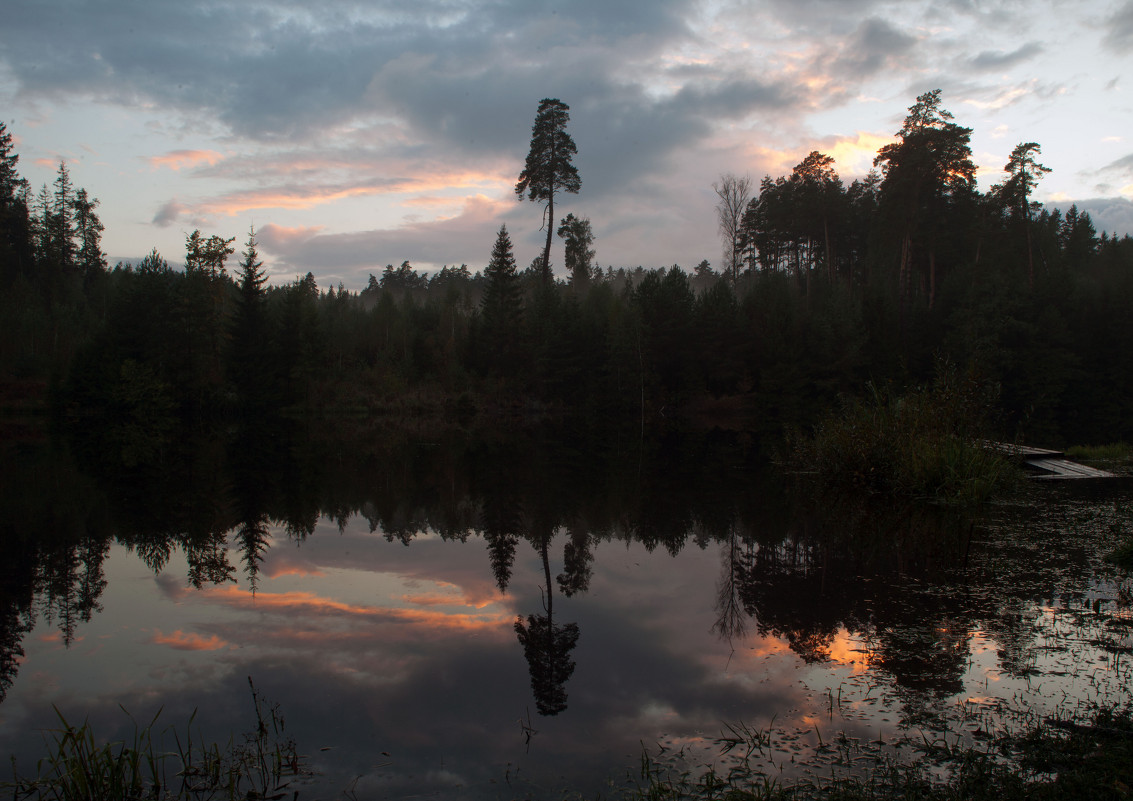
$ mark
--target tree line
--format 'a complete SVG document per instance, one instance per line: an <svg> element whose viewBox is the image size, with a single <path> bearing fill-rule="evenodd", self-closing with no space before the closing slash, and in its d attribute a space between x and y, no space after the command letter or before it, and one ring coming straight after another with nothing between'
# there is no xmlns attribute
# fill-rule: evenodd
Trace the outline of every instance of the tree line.
<svg viewBox="0 0 1133 801"><path fill-rule="evenodd" d="M186 237L185 269L174 271L156 250L140 262L107 268L97 252L97 200L59 185L36 201L17 175L9 137L2 141L2 270L7 336L0 352L0 370L10 376L49 376L68 407L135 427L138 443L155 442L182 423L287 411L300 414L353 410L400 415L593 414L648 420L696 415L769 432L809 424L841 397L860 395L869 382L902 386L926 382L942 355L999 390L1001 434L1047 444L1111 441L1133 437L1133 367L1128 357L1133 340L1133 238L1099 235L1086 213L1043 209L1031 196L1045 171L1037 142L1021 143L1010 156L1004 181L983 194L976 189L968 129L956 124L935 90L918 97L892 143L877 153L876 171L845 186L826 154L812 152L787 176L763 179L753 199L748 181L727 175L716 185L725 256L720 272L704 261L694 268L597 268L590 220L569 214L554 226L554 196L580 189L565 103L543 100L516 195L543 203L548 245L529 267L520 270L505 226L485 245L486 267L473 271L465 264L422 275L407 262L380 272L360 291L318 286L312 273L283 286L266 284L254 231L248 232L232 275L227 266L236 240L194 232ZM552 230L563 240L568 276L557 280L549 267Z"/></svg>

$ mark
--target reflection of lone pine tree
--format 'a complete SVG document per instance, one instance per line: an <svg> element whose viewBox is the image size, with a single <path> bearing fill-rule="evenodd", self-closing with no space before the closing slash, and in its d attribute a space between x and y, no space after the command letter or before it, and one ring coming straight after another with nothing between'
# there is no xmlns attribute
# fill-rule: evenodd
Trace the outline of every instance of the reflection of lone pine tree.
<svg viewBox="0 0 1133 801"><path fill-rule="evenodd" d="M566 682L574 672L575 665L569 654L575 646L579 637L579 629L576 623L557 625L553 623L553 607L548 550L548 537L544 537L540 549L546 578L547 592L545 603L545 615L527 615L526 626L523 617L518 617L515 623L515 629L529 666L532 688L539 714L552 717L567 708Z"/></svg>
<svg viewBox="0 0 1133 801"><path fill-rule="evenodd" d="M542 278L549 281L551 277L549 257L554 226L554 195L559 190L577 194L580 188L580 180L577 169L572 165L572 158L577 152L576 145L566 129L569 118L569 106L556 99L545 98L540 103L532 130L530 150L516 186L516 193L521 200L526 192L528 200L535 202L542 201L546 203L543 220L547 233L542 265Z"/></svg>

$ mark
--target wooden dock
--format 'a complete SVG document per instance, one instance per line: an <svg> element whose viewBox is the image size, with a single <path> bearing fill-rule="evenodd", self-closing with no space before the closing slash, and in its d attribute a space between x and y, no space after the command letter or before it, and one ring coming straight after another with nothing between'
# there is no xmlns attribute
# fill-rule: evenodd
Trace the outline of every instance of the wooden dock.
<svg viewBox="0 0 1133 801"><path fill-rule="evenodd" d="M1116 476L1112 473L1087 466L1066 459L1064 452L999 442L985 442L986 447L999 451L1020 460L1027 466L1040 471L1035 477L1045 479L1096 478L1112 478Z"/></svg>

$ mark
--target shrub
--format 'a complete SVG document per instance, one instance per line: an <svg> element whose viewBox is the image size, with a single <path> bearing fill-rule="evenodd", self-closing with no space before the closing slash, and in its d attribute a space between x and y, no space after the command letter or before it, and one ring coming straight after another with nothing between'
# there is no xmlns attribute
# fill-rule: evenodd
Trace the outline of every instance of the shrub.
<svg viewBox="0 0 1133 801"><path fill-rule="evenodd" d="M993 389L970 374L962 375L948 363L940 362L934 383L899 396L870 384L868 398L845 403L840 410L823 418L809 437L796 432L788 436L784 462L793 469L812 474L823 488L850 492L919 498L945 503L966 505L981 503L1011 482L1018 472L1001 454L982 446L995 395Z"/></svg>

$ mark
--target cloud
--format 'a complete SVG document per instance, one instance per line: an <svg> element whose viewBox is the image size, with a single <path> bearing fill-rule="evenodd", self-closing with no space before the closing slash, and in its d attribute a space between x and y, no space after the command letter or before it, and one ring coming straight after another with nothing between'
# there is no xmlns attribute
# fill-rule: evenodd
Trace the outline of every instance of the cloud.
<svg viewBox="0 0 1133 801"><path fill-rule="evenodd" d="M174 199L167 202L160 207L152 219L152 223L160 227L167 227L177 221L181 216L189 211L186 206Z"/></svg>
<svg viewBox="0 0 1133 801"><path fill-rule="evenodd" d="M860 131L852 138L838 138L831 144L825 146L824 151L835 159L835 167L843 178L847 176L865 176L873 167L873 162L879 150L885 145L895 141L895 137Z"/></svg>
<svg viewBox="0 0 1133 801"><path fill-rule="evenodd" d="M1029 42L1010 52L984 50L969 60L969 66L973 69L980 71L987 71L1007 69L1029 60L1045 51L1043 47L1039 42Z"/></svg>
<svg viewBox="0 0 1133 801"><path fill-rule="evenodd" d="M1133 0L1127 0L1127 2L1111 15L1104 25L1106 32L1102 42L1110 49L1120 54L1127 54L1133 45Z"/></svg>
<svg viewBox="0 0 1133 801"><path fill-rule="evenodd" d="M1133 154L1130 154L1109 163L1098 170L1097 174L1102 175L1112 173L1122 177L1128 177L1133 176Z"/></svg>
<svg viewBox="0 0 1133 801"><path fill-rule="evenodd" d="M917 38L896 28L887 21L877 18L872 18L863 22L851 36L847 38L830 67L830 72L841 80L848 78L860 79L872 76L885 69L894 69L902 66L905 56L911 52L917 43Z"/></svg>
<svg viewBox="0 0 1133 801"><path fill-rule="evenodd" d="M1120 236L1133 235L1133 197L1111 197L1109 198L1098 198L1080 199L1074 202L1080 212L1085 212L1089 214L1098 233L1107 232L1111 235ZM1067 202L1053 204L1065 212L1071 204Z"/></svg>
<svg viewBox="0 0 1133 801"><path fill-rule="evenodd" d="M184 168L191 168L203 163L211 166L226 158L221 154L213 150L175 150L160 156L147 157L146 161L155 169L164 167L174 171L179 171Z"/></svg>
<svg viewBox="0 0 1133 801"><path fill-rule="evenodd" d="M975 97L967 97L961 102L984 111L998 112L1009 106L1017 105L1027 99L1037 99L1041 101L1046 101L1065 94L1066 88L1062 84L1046 83L1040 83L1036 78L1016 85L995 87L991 90L981 89L975 90L990 94L990 99L979 99Z"/></svg>
<svg viewBox="0 0 1133 801"><path fill-rule="evenodd" d="M279 253L302 244L317 235L323 230L325 226L301 226L291 227L281 226L269 223L257 229L257 240L262 249L270 253Z"/></svg>
<svg viewBox="0 0 1133 801"><path fill-rule="evenodd" d="M276 256L283 272L322 271L339 276L357 270L378 271L383 264L396 264L407 259L413 263L442 264L459 264L481 256L485 264L491 251L492 238L503 216L517 211L519 205L512 197L501 201L480 194L463 199L460 213L450 217L422 222L412 222L400 227L348 233L318 233L308 230L278 237L279 229L267 225L261 232L264 249Z"/></svg>
<svg viewBox="0 0 1133 801"><path fill-rule="evenodd" d="M154 224L165 226L185 215L203 221L219 216L233 216L254 210L278 210L303 211L356 199L437 192L453 193L446 204L458 206L470 190L491 191L494 195L511 192L513 179L489 165L481 169L472 165L450 164L440 160L430 164L392 159L379 164L370 153L353 162L348 154L308 154L289 159L269 156L262 160L249 156L197 171L196 177L207 177L256 184L215 196L186 201L175 199L164 204L153 217ZM393 170L404 171L390 175Z"/></svg>

